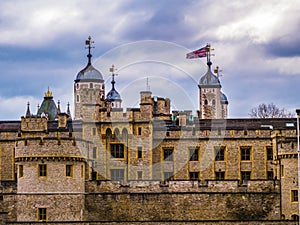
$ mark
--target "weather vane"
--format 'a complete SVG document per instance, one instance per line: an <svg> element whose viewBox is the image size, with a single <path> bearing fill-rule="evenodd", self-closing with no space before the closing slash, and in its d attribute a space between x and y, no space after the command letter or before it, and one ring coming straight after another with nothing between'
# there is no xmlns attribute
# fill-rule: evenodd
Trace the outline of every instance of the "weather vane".
<svg viewBox="0 0 300 225"><path fill-rule="evenodd" d="M217 67L214 69L214 73L218 76L216 77L219 78L223 75L221 74L219 74L223 71L219 69L219 66L215 66Z"/></svg>
<svg viewBox="0 0 300 225"><path fill-rule="evenodd" d="M87 40L85 41L85 45L88 46L84 48L88 49L88 55L87 56L89 60L89 63L91 63L91 56L92 58L91 52L91 48L93 48L95 47L90 45L94 43L94 41L91 41L91 36L89 36Z"/></svg>

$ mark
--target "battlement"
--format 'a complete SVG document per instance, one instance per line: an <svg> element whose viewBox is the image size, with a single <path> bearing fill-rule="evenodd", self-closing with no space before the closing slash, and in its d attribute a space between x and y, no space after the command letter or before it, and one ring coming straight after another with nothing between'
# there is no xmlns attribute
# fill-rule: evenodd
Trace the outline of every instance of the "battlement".
<svg viewBox="0 0 300 225"><path fill-rule="evenodd" d="M92 181L86 182L86 191L89 193L154 193L238 193L242 192L261 193L266 193L279 192L279 180L251 180L247 181L233 180L196 180L194 181L190 180L188 181L129 181L125 184L121 182L115 181Z"/></svg>

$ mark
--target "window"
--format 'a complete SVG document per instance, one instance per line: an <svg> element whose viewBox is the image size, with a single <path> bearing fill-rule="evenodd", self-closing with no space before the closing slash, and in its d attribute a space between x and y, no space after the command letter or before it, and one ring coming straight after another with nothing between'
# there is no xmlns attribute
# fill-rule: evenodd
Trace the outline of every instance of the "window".
<svg viewBox="0 0 300 225"><path fill-rule="evenodd" d="M267 146L266 149L267 156L267 160L273 160L273 151L272 146Z"/></svg>
<svg viewBox="0 0 300 225"><path fill-rule="evenodd" d="M291 202L298 202L298 190L291 190Z"/></svg>
<svg viewBox="0 0 300 225"><path fill-rule="evenodd" d="M163 155L164 153L163 157L164 161L173 161L173 149L172 149L167 148L163 149Z"/></svg>
<svg viewBox="0 0 300 225"><path fill-rule="evenodd" d="M80 96L78 95L76 95L76 102L80 102Z"/></svg>
<svg viewBox="0 0 300 225"><path fill-rule="evenodd" d="M124 170L122 169L111 169L110 172L111 176L111 180L116 181L124 181Z"/></svg>
<svg viewBox="0 0 300 225"><path fill-rule="evenodd" d="M23 165L19 165L18 169L19 167L19 178L22 178L24 174L23 173Z"/></svg>
<svg viewBox="0 0 300 225"><path fill-rule="evenodd" d="M197 148L191 148L190 150L189 148L190 154L190 161L198 161L199 159L199 149Z"/></svg>
<svg viewBox="0 0 300 225"><path fill-rule="evenodd" d="M173 172L164 172L164 174L162 175L164 175L163 179L166 180L172 180L173 178Z"/></svg>
<svg viewBox="0 0 300 225"><path fill-rule="evenodd" d="M139 146L137 152L137 158L139 159L143 158L143 154L142 147Z"/></svg>
<svg viewBox="0 0 300 225"><path fill-rule="evenodd" d="M189 172L190 181L191 180L198 180L199 178L199 172Z"/></svg>
<svg viewBox="0 0 300 225"><path fill-rule="evenodd" d="M246 160L250 160L251 148L252 147L241 147L240 150L241 155L241 159L242 161Z"/></svg>
<svg viewBox="0 0 300 225"><path fill-rule="evenodd" d="M93 83L90 83L89 86L90 89L94 88L93 87Z"/></svg>
<svg viewBox="0 0 300 225"><path fill-rule="evenodd" d="M274 179L274 175L273 171L267 171L267 179L272 180Z"/></svg>
<svg viewBox="0 0 300 225"><path fill-rule="evenodd" d="M224 161L224 160L225 156L224 158L225 152L225 147L221 146L216 146L214 147L215 155L215 161Z"/></svg>
<svg viewBox="0 0 300 225"><path fill-rule="evenodd" d="M284 177L284 165L280 165L280 176L283 177Z"/></svg>
<svg viewBox="0 0 300 225"><path fill-rule="evenodd" d="M47 219L47 208L38 208L38 220L41 221L46 221Z"/></svg>
<svg viewBox="0 0 300 225"><path fill-rule="evenodd" d="M47 176L47 165L45 164L40 164L39 167L39 176L42 177Z"/></svg>
<svg viewBox="0 0 300 225"><path fill-rule="evenodd" d="M140 180L143 178L143 171L137 171L137 179Z"/></svg>
<svg viewBox="0 0 300 225"><path fill-rule="evenodd" d="M217 180L224 180L225 178L225 172L221 171L223 172L215 172L216 181Z"/></svg>
<svg viewBox="0 0 300 225"><path fill-rule="evenodd" d="M73 165L66 165L66 176L69 177L73 177Z"/></svg>
<svg viewBox="0 0 300 225"><path fill-rule="evenodd" d="M250 180L251 176L251 171L242 171L241 174L241 179L244 181Z"/></svg>
<svg viewBox="0 0 300 225"><path fill-rule="evenodd" d="M299 221L299 216L295 214L294 214L291 216L291 220L295 221Z"/></svg>
<svg viewBox="0 0 300 225"><path fill-rule="evenodd" d="M142 128L140 126L138 129L138 135L141 135L142 133Z"/></svg>
<svg viewBox="0 0 300 225"><path fill-rule="evenodd" d="M204 101L204 105L208 105L208 100L206 98Z"/></svg>
<svg viewBox="0 0 300 225"><path fill-rule="evenodd" d="M93 147L92 157L95 158L97 158L97 147Z"/></svg>
<svg viewBox="0 0 300 225"><path fill-rule="evenodd" d="M114 158L124 158L124 145L122 144L112 144L110 145L111 149L111 157Z"/></svg>
<svg viewBox="0 0 300 225"><path fill-rule="evenodd" d="M214 106L216 103L215 99L212 100L212 105Z"/></svg>

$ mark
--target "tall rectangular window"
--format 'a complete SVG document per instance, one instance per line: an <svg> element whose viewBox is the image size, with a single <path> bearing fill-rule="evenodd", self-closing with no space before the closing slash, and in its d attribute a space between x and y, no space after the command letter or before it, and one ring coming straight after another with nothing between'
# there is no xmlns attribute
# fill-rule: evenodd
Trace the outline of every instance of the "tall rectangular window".
<svg viewBox="0 0 300 225"><path fill-rule="evenodd" d="M273 180L274 176L274 175L273 171L267 171L267 179L272 180Z"/></svg>
<svg viewBox="0 0 300 225"><path fill-rule="evenodd" d="M198 161L199 159L199 149L197 148L190 148L189 151L190 157L190 161Z"/></svg>
<svg viewBox="0 0 300 225"><path fill-rule="evenodd" d="M273 160L273 150L272 146L267 146L266 148L267 160Z"/></svg>
<svg viewBox="0 0 300 225"><path fill-rule="evenodd" d="M110 172L111 176L111 180L116 181L124 181L124 170L122 169L111 169Z"/></svg>
<svg viewBox="0 0 300 225"><path fill-rule="evenodd" d="M189 172L190 181L191 180L198 180L199 178L199 172Z"/></svg>
<svg viewBox="0 0 300 225"><path fill-rule="evenodd" d="M173 149L169 148L164 148L163 151L163 157L164 161L173 161Z"/></svg>
<svg viewBox="0 0 300 225"><path fill-rule="evenodd" d="M215 155L215 161L224 161L225 157L225 147L223 146L216 146L214 147Z"/></svg>
<svg viewBox="0 0 300 225"><path fill-rule="evenodd" d="M215 172L216 181L217 180L224 180L225 178L225 172L223 171L221 172Z"/></svg>
<svg viewBox="0 0 300 225"><path fill-rule="evenodd" d="M97 158L97 147L93 147L92 157L95 158Z"/></svg>
<svg viewBox="0 0 300 225"><path fill-rule="evenodd" d="M143 158L143 154L142 147L140 146L138 146L137 153L137 157L138 159L142 159Z"/></svg>
<svg viewBox="0 0 300 225"><path fill-rule="evenodd" d="M251 159L251 147L246 146L244 147L240 147L241 162L242 161L247 161Z"/></svg>
<svg viewBox="0 0 300 225"><path fill-rule="evenodd" d="M46 221L47 219L47 208L38 208L38 221Z"/></svg>
<svg viewBox="0 0 300 225"><path fill-rule="evenodd" d="M45 164L40 164L38 167L39 170L38 173L40 177L44 177L47 176L47 165Z"/></svg>
<svg viewBox="0 0 300 225"><path fill-rule="evenodd" d="M138 129L138 135L141 135L142 133L142 128L140 126Z"/></svg>
<svg viewBox="0 0 300 225"><path fill-rule="evenodd" d="M66 165L66 176L69 177L73 177L73 165Z"/></svg>
<svg viewBox="0 0 300 225"><path fill-rule="evenodd" d="M111 149L111 157L114 158L124 158L124 145L122 144L112 144L110 145Z"/></svg>
<svg viewBox="0 0 300 225"><path fill-rule="evenodd" d="M284 177L284 165L280 165L280 176L283 177Z"/></svg>
<svg viewBox="0 0 300 225"><path fill-rule="evenodd" d="M291 202L298 202L298 190L291 190Z"/></svg>
<svg viewBox="0 0 300 225"><path fill-rule="evenodd" d="M19 165L18 169L19 167L19 178L22 178L24 174L23 173L23 165Z"/></svg>
<svg viewBox="0 0 300 225"><path fill-rule="evenodd" d="M142 180L143 178L143 171L137 171L137 178L138 180Z"/></svg>

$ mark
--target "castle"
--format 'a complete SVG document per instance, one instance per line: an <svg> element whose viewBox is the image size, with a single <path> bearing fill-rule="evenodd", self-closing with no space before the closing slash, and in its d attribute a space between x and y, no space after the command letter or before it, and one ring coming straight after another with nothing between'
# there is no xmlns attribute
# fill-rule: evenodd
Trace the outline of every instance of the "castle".
<svg viewBox="0 0 300 225"><path fill-rule="evenodd" d="M207 62L207 72L199 80L199 109L197 115L193 115L191 111L171 111L169 98L153 97L150 90L140 91L140 108L129 108L124 111L121 96L117 90L113 67L111 68L112 78L110 91L106 94L103 76L92 64L90 39L86 41L89 50L87 66L77 74L74 83L74 115L72 116L69 107L63 112L53 99L53 95L48 88L43 101L36 114L32 114L28 103L26 114L18 121L0 121L0 224L32 224L36 222L40 224L138 224L161 225L172 224L176 225L189 224L296 224L299 219L298 206L297 135L297 123L295 118L277 119L227 119L228 99L222 91L220 80L211 70L211 61Z"/></svg>

